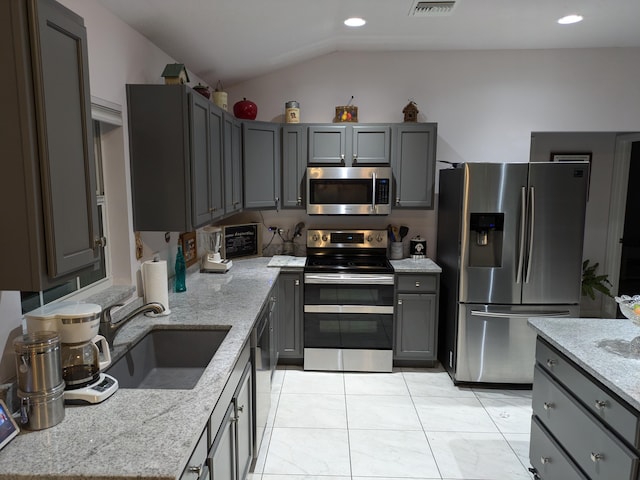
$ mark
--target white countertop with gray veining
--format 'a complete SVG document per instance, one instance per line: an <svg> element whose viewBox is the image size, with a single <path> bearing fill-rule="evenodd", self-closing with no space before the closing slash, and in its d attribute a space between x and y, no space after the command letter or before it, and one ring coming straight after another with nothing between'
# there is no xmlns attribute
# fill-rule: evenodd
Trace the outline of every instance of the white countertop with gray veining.
<svg viewBox="0 0 640 480"><path fill-rule="evenodd" d="M288 255L274 255L271 259L268 264L269 267L290 268L304 268L306 261L306 257L299 257Z"/></svg>
<svg viewBox="0 0 640 480"><path fill-rule="evenodd" d="M277 268L266 268L270 258L234 259L232 269L224 274L190 274L187 278L187 292L171 293L168 300L172 314L162 317L137 316L119 331L114 342L116 346L134 340L156 325L183 327L232 326L228 334L193 390L150 390L120 389L102 404L66 407L64 421L53 427L36 432L24 431L0 452L0 479L58 479L73 480L96 478L101 480L144 479L162 480L179 478L217 401L258 315L279 272Z"/></svg>
<svg viewBox="0 0 640 480"><path fill-rule="evenodd" d="M558 349L582 368L626 401L633 407L640 411L640 355L629 348L629 342L640 335L640 327L626 319L598 319L586 318L562 319L530 318L529 323L539 335Z"/></svg>
<svg viewBox="0 0 640 480"><path fill-rule="evenodd" d="M398 260L390 260L391 263L396 273L441 273L442 269L434 261L429 258L418 259L408 258Z"/></svg>

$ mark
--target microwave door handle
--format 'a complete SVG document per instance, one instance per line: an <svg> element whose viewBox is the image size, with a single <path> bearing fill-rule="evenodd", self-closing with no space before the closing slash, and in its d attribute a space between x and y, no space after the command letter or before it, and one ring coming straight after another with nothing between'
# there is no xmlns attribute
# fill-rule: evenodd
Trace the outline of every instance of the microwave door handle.
<svg viewBox="0 0 640 480"><path fill-rule="evenodd" d="M371 209L374 214L376 210L376 175L375 171L373 172L372 173L372 200Z"/></svg>

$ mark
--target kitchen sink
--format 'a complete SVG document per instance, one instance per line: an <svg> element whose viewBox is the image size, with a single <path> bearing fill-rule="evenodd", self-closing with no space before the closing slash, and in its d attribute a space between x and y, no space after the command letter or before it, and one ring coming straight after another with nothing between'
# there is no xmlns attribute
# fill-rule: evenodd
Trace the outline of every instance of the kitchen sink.
<svg viewBox="0 0 640 480"><path fill-rule="evenodd" d="M104 371L118 380L120 388L131 389L193 389L207 366L223 341L231 327L225 327L216 329L153 329L126 351L127 352Z"/></svg>

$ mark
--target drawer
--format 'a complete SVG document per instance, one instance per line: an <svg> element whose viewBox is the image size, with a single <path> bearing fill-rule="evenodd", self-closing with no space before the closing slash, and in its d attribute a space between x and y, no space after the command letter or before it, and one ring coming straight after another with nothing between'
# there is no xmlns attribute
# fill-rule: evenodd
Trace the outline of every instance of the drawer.
<svg viewBox="0 0 640 480"><path fill-rule="evenodd" d="M566 390L558 384L537 364L534 373L534 383L532 399L532 411L578 466L593 480L637 480L639 460L637 455L606 429L601 424L590 412L574 400Z"/></svg>
<svg viewBox="0 0 640 480"><path fill-rule="evenodd" d="M640 448L640 425L638 414L625 406L626 405L572 364L569 360L550 346L538 338L536 349L536 361L547 370L577 398L581 400L592 413L606 423L631 445Z"/></svg>
<svg viewBox="0 0 640 480"><path fill-rule="evenodd" d="M557 443L548 433L537 417L533 416L531 426L531 435L529 457L531 465L536 471L539 477L544 480L589 480L575 466L571 460L562 450Z"/></svg>
<svg viewBox="0 0 640 480"><path fill-rule="evenodd" d="M207 462L207 429L205 428L188 462L184 472L180 478L180 480L201 480L209 477Z"/></svg>
<svg viewBox="0 0 640 480"><path fill-rule="evenodd" d="M397 290L405 292L436 292L438 283L438 275L417 275L397 274Z"/></svg>

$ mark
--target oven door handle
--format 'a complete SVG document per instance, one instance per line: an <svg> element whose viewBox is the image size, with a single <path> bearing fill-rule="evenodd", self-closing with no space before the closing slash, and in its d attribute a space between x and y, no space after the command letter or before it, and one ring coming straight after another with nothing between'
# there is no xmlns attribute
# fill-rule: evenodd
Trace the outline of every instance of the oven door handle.
<svg viewBox="0 0 640 480"><path fill-rule="evenodd" d="M355 314L393 314L393 306L358 305L357 305L304 305L304 313L332 313Z"/></svg>
<svg viewBox="0 0 640 480"><path fill-rule="evenodd" d="M307 284L373 284L394 285L394 275L359 274L355 275L335 274L304 274L304 283Z"/></svg>

